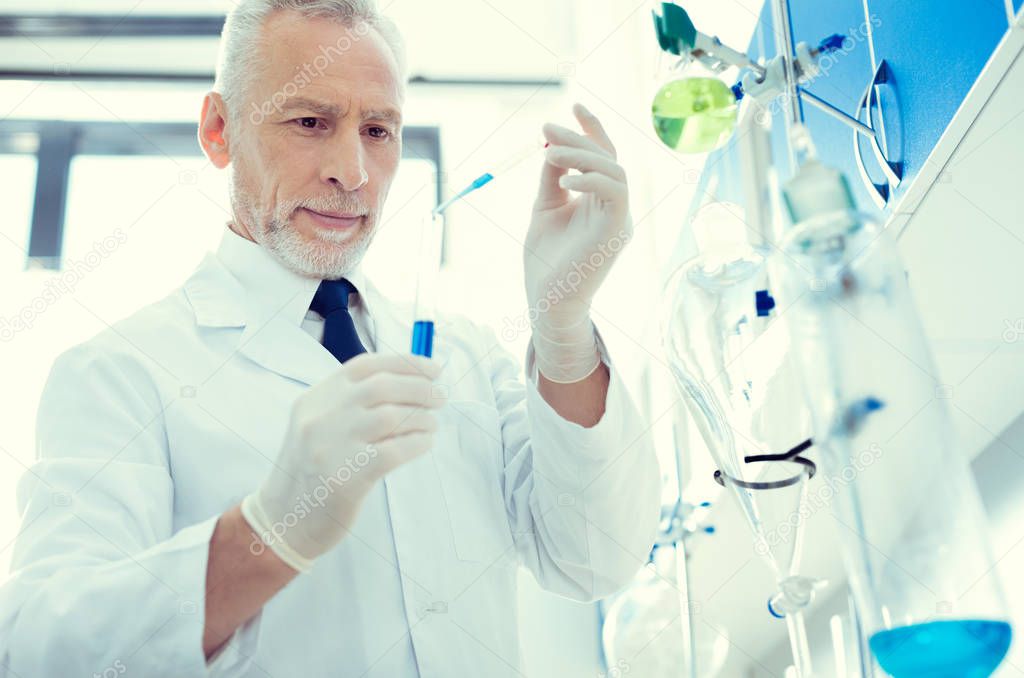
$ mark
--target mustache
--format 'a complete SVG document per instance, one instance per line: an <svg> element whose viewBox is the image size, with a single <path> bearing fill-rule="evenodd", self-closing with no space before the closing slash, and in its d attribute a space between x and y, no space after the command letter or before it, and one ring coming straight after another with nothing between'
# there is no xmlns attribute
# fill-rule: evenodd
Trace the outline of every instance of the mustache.
<svg viewBox="0 0 1024 678"><path fill-rule="evenodd" d="M338 212L365 215L372 213L369 206L354 196L338 194L331 196L316 196L288 202L284 206L284 214L293 214L300 209L304 208L319 212Z"/></svg>

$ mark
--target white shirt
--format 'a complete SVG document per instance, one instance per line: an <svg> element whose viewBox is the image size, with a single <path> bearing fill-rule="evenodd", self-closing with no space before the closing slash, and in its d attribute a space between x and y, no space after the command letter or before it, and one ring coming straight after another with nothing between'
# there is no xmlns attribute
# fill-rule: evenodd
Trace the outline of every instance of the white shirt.
<svg viewBox="0 0 1024 678"><path fill-rule="evenodd" d="M262 483L281 445L294 398L338 369L338 362L318 341L323 323L307 313L318 283L282 268L264 249L226 229L217 253L210 253L180 289L62 354L54 364L41 398L37 426L37 461L24 476L17 492L24 523L14 547L11 578L0 589L0 676L44 678L112 671L143 676L344 676L499 677L520 675L515 569L526 566L545 589L578 600L595 600L624 586L646 559L655 535L659 506L658 467L650 439L612 363L605 415L590 429L566 421L549 406L491 332L455 315L436 318L435 358L444 366L438 383L447 391L432 451L388 474L360 515L353 533L271 599L257 616L243 625L208 665L201 650L208 543L218 517ZM412 310L389 302L356 272L353 280L360 292L353 313L365 344L381 352L409 353Z"/></svg>

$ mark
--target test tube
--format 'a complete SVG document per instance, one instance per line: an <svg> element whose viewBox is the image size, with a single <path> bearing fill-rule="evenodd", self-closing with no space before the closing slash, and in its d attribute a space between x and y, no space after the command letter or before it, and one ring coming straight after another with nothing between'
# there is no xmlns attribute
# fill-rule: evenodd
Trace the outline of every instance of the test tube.
<svg viewBox="0 0 1024 678"><path fill-rule="evenodd" d="M418 269L412 338L412 354L431 358L433 352L434 324L438 281L441 261L441 250L444 227L444 214L433 210L423 220L420 236L420 247L417 265Z"/></svg>
<svg viewBox="0 0 1024 678"><path fill-rule="evenodd" d="M547 143L540 141L497 164L492 170L481 175L461 191L433 209L424 220L421 228L417 283L412 342L412 354L432 357L434 331L434 317L436 310L436 299L441 260L442 242L444 230L444 212L449 206L489 183L498 175L518 164L538 151L548 147Z"/></svg>

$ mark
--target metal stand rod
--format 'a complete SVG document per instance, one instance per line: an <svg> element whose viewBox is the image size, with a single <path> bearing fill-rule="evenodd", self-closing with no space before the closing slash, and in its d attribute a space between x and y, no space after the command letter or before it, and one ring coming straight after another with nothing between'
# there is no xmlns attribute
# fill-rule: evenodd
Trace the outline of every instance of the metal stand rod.
<svg viewBox="0 0 1024 678"><path fill-rule="evenodd" d="M803 116L797 92L797 77L794 64L794 52L788 0L773 0L772 4L776 52L784 58L785 89L784 97L789 108L789 124L794 125L803 124Z"/></svg>
<svg viewBox="0 0 1024 678"><path fill-rule="evenodd" d="M690 586L688 568L686 560L687 550L684 542L681 538L675 543L676 573L676 581L680 607L680 620L682 628L682 639L688 658L687 662L689 671L688 675L694 678L698 678L696 659L696 643L690 604Z"/></svg>
<svg viewBox="0 0 1024 678"><path fill-rule="evenodd" d="M875 138L876 134L875 130L830 104L826 101L807 91L801 88L799 94L801 98L820 110L850 127L860 133L869 138Z"/></svg>

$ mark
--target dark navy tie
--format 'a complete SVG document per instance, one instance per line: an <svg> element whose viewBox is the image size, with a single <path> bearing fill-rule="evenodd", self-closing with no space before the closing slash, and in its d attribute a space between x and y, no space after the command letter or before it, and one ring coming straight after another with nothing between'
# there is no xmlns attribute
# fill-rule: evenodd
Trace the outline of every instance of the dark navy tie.
<svg viewBox="0 0 1024 678"><path fill-rule="evenodd" d="M324 317L324 333L322 343L324 347L342 363L353 357L366 351L358 336L353 320L348 309L349 294L356 292L355 285L343 278L336 280L322 280L309 308Z"/></svg>

